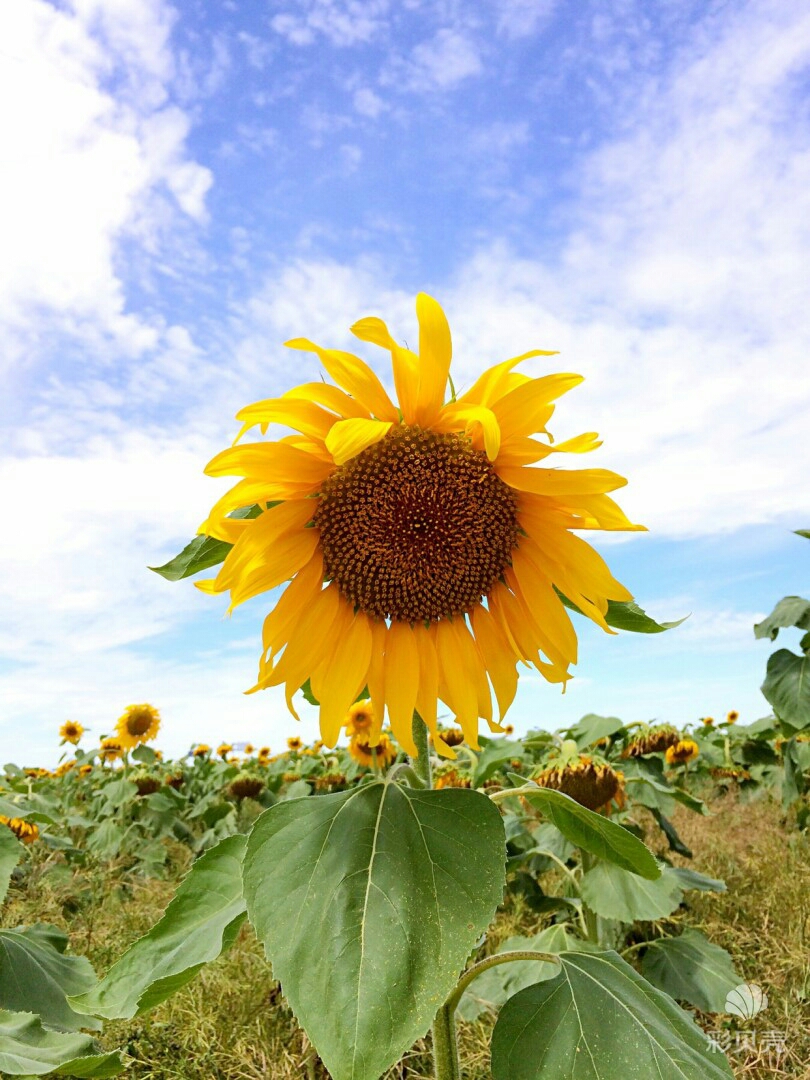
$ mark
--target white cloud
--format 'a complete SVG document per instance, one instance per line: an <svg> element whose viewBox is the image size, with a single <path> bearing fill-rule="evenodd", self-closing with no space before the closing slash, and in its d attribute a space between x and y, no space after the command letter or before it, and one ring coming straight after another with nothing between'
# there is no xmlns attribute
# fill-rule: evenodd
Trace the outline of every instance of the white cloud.
<svg viewBox="0 0 810 1080"><path fill-rule="evenodd" d="M313 44L321 35L336 47L348 47L367 43L376 37L385 26L389 6L387 0L298 0L299 12L284 12L274 15L270 22L272 29L295 46L307 46Z"/></svg>
<svg viewBox="0 0 810 1080"><path fill-rule="evenodd" d="M451 89L470 77L481 74L483 66L476 43L473 38L461 30L453 28L442 28L431 38L415 46L408 58L392 63L390 71L385 73L381 81L419 93Z"/></svg>
<svg viewBox="0 0 810 1080"><path fill-rule="evenodd" d="M550 21L557 7L557 0L496 0L494 7L497 16L496 23L497 33L504 38L515 40L539 34Z"/></svg>
<svg viewBox="0 0 810 1080"><path fill-rule="evenodd" d="M353 101L355 109L362 115L367 116L373 119L379 116L386 108L385 102L374 91L367 87L363 87L356 90L353 96Z"/></svg>
<svg viewBox="0 0 810 1080"><path fill-rule="evenodd" d="M182 211L198 221L204 217L204 200L212 175L185 154L189 118L167 99L173 63L167 42L173 15L161 0L147 2L78 0L66 11L39 0L24 0L0 7L0 34L5 57L0 69L0 96L10 106L0 112L0 234L3 238L3 258L0 267L0 318L22 338L41 330L43 313L62 316L70 328L88 319L139 350L155 340L149 327L126 311L124 290L114 264L118 243L129 229L144 228L149 216L149 200L162 189L169 191ZM107 87L115 80L115 97Z"/></svg>

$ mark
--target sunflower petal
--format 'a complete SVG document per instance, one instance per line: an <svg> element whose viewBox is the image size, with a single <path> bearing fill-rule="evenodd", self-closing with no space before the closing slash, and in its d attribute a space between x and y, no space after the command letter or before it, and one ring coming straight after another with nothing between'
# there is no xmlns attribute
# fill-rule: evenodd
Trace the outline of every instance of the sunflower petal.
<svg viewBox="0 0 810 1080"><path fill-rule="evenodd" d="M505 436L522 435L529 435L545 430L545 425L553 412L553 401L583 381L583 376L567 373L560 373L533 379L510 391L504 396L495 401L491 406Z"/></svg>
<svg viewBox="0 0 810 1080"><path fill-rule="evenodd" d="M251 428L259 424L263 425L265 431L268 424L277 424L285 426L322 441L338 418L313 403L303 399L286 397L260 401L241 409L236 415L236 419L242 421L242 427L234 442L238 442L242 435Z"/></svg>
<svg viewBox="0 0 810 1080"><path fill-rule="evenodd" d="M380 318L368 317L357 322L351 328L351 332L360 339L380 346L389 350L391 354L395 386L403 418L406 424L417 423L419 394L419 359L413 352L400 346L392 337L386 325Z"/></svg>
<svg viewBox="0 0 810 1080"><path fill-rule="evenodd" d="M478 746L478 705L477 690L473 664L465 637L469 640L469 635L460 618L452 620L440 620L436 625L435 638L439 669L440 695L454 713L464 733L466 742L476 750Z"/></svg>
<svg viewBox="0 0 810 1080"><path fill-rule="evenodd" d="M284 394L283 399L291 398L310 401L336 414L341 418L369 418L370 414L358 401L337 387L325 382L313 382L299 385Z"/></svg>
<svg viewBox="0 0 810 1080"><path fill-rule="evenodd" d="M301 534L316 508L316 503L308 500L300 500L280 504L264 511L258 517L246 521L248 528L244 531L226 557L217 575L217 584L221 589L230 588L241 574L249 571L253 564L265 566L274 555L279 541L290 533Z"/></svg>
<svg viewBox="0 0 810 1080"><path fill-rule="evenodd" d="M493 461L498 457L501 444L501 430L493 412L486 406L452 403L442 409L439 419L434 426L437 431L453 431L461 429L474 435L473 444L477 450L482 448L477 442L477 431L481 432L481 442L489 460Z"/></svg>
<svg viewBox="0 0 810 1080"><path fill-rule="evenodd" d="M393 621L388 629L386 640L385 665L385 694L390 724L396 740L411 754L417 753L411 733L419 676L419 654L414 633L408 623Z"/></svg>
<svg viewBox="0 0 810 1080"><path fill-rule="evenodd" d="M326 478L332 470L329 463L285 441L239 444L219 453L209 462L204 471L208 475L214 477L234 475L260 480L289 482L291 478L298 483L316 483Z"/></svg>
<svg viewBox="0 0 810 1080"><path fill-rule="evenodd" d="M289 348L316 353L330 376L372 414L380 419L394 422L398 421L398 413L378 377L365 362L353 354L337 350L325 349L304 338L290 340L284 344Z"/></svg>
<svg viewBox="0 0 810 1080"><path fill-rule="evenodd" d="M288 641L303 611L307 610L312 600L321 590L323 579L323 559L320 551L316 550L309 562L301 568L283 592L274 608L265 618L262 631L263 662L268 663L275 654L279 652Z"/></svg>
<svg viewBox="0 0 810 1080"><path fill-rule="evenodd" d="M391 428L392 423L369 419L353 418L339 421L335 424L326 438L326 446L332 455L336 465L341 465L382 439Z"/></svg>
<svg viewBox="0 0 810 1080"><path fill-rule="evenodd" d="M416 309L419 326L419 381L417 422L423 426L430 426L435 420L444 402L452 354L452 346L450 330L444 311L436 300L424 293L419 293L416 300Z"/></svg>
<svg viewBox="0 0 810 1080"><path fill-rule="evenodd" d="M574 470L502 467L498 466L497 471L503 481L518 490L544 495L564 497L583 494L589 495L605 493L621 487L627 483L626 479L609 470L597 469Z"/></svg>
<svg viewBox="0 0 810 1080"><path fill-rule="evenodd" d="M518 680L515 655L505 635L489 611L480 605L473 613L471 619L474 635L495 693L499 711L499 717L502 722L516 695Z"/></svg>
<svg viewBox="0 0 810 1080"><path fill-rule="evenodd" d="M319 683L320 717L321 736L327 746L332 747L336 744L350 707L366 684L371 656L372 642L372 630L367 616L362 613L353 614L352 608L346 602L341 600L339 614L332 632L337 641L336 647L327 665L327 669Z"/></svg>

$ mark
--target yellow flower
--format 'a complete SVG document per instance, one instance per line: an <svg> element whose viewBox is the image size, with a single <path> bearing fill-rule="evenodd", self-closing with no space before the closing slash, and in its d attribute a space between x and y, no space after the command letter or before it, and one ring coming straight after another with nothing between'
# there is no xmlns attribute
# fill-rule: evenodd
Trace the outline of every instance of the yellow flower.
<svg viewBox="0 0 810 1080"><path fill-rule="evenodd" d="M21 841L26 844L31 844L38 838L39 834L38 826L32 822L28 822L21 818L10 818L5 815L0 815L0 824L7 826L18 838Z"/></svg>
<svg viewBox="0 0 810 1080"><path fill-rule="evenodd" d="M398 753L398 747L392 741L386 733L381 733L378 737L378 742L372 746L370 738L366 733L359 733L352 736L350 740L348 752L352 758L360 764L369 767L373 767L375 752L378 766L382 768L392 764Z"/></svg>
<svg viewBox="0 0 810 1080"><path fill-rule="evenodd" d="M210 746L206 744L197 744L193 750L193 756L197 758L203 758L210 754L211 750Z"/></svg>
<svg viewBox="0 0 810 1080"><path fill-rule="evenodd" d="M727 724L732 725L736 723L739 718L739 712L735 710L730 710L727 714L726 720Z"/></svg>
<svg viewBox="0 0 810 1080"><path fill-rule="evenodd" d="M302 746L302 741L299 737L295 736L296 737L289 737L287 740L287 746L290 752L295 752L300 751Z"/></svg>
<svg viewBox="0 0 810 1080"><path fill-rule="evenodd" d="M437 790L449 787L464 788L468 788L472 785L470 776L459 773L456 768L451 766L437 771L434 782L434 786Z"/></svg>
<svg viewBox="0 0 810 1080"><path fill-rule="evenodd" d="M228 756L233 750L233 746L231 744L223 743L218 746L216 750L216 754L220 756L223 760L227 760Z"/></svg>
<svg viewBox="0 0 810 1080"><path fill-rule="evenodd" d="M75 745L79 742L84 732L84 727L76 721L67 720L61 727L59 731L60 738L65 742L69 742Z"/></svg>
<svg viewBox="0 0 810 1080"><path fill-rule="evenodd" d="M379 727L375 722L375 715L373 706L369 698L351 705L344 725L347 734L351 736L357 734L369 734Z"/></svg>
<svg viewBox="0 0 810 1080"><path fill-rule="evenodd" d="M120 739L112 737L108 737L101 740L99 754L103 761L112 762L122 757L124 752L124 747L123 743Z"/></svg>
<svg viewBox="0 0 810 1080"><path fill-rule="evenodd" d="M714 717L709 716L702 718L702 722L705 726L710 727L714 725Z"/></svg>
<svg viewBox="0 0 810 1080"><path fill-rule="evenodd" d="M122 745L125 750L133 749L140 744L150 741L156 737L160 724L160 716L158 710L147 703L137 705L129 705L116 723L116 732Z"/></svg>
<svg viewBox="0 0 810 1080"><path fill-rule="evenodd" d="M76 766L76 759L70 759L65 761L56 768L52 774L56 777L63 777Z"/></svg>
<svg viewBox="0 0 810 1080"><path fill-rule="evenodd" d="M83 764L79 766L78 771L79 775L84 776L90 774L93 770L93 765L88 763L89 764Z"/></svg>
<svg viewBox="0 0 810 1080"><path fill-rule="evenodd" d="M493 715L493 692L501 721L516 696L518 662L532 663L550 682L565 685L577 656L576 633L555 587L605 630L608 601L632 599L601 558L574 530L636 530L607 493L626 484L624 478L603 469L565 470L534 466L556 452L583 453L600 445L592 432L553 445L546 429L556 399L583 380L576 374L549 374L534 379L515 370L521 360L554 354L538 349L489 368L462 396L445 402L451 355L450 327L438 302L422 293L417 298L419 355L399 345L380 318L363 318L352 327L353 334L390 352L399 404L392 401L375 372L359 357L298 338L287 345L317 355L338 386L315 381L240 410L237 445L221 452L206 466L208 475L242 477L215 505L199 532L233 544L217 576L197 584L211 594L230 590L230 608L290 581L263 627L263 653L254 690L283 684L294 716L293 696L308 678L320 708L320 732L326 745L335 746L351 704L366 685L380 724L386 712L395 736L409 754L416 753L410 729L415 707L428 725L439 753L455 756L438 735L437 706L440 698L455 716L469 744L477 749L479 717L500 732ZM299 433L274 441L238 443L244 432L281 423ZM232 511L255 505L262 509L256 518L230 518Z"/></svg>
<svg viewBox="0 0 810 1080"><path fill-rule="evenodd" d="M696 742L691 739L679 740L676 744L669 746L666 750L665 757L667 764L671 765L690 762L699 756L699 748Z"/></svg>
<svg viewBox="0 0 810 1080"><path fill-rule="evenodd" d="M249 755L253 753L254 749L253 745L250 743L246 743L244 747L244 754Z"/></svg>

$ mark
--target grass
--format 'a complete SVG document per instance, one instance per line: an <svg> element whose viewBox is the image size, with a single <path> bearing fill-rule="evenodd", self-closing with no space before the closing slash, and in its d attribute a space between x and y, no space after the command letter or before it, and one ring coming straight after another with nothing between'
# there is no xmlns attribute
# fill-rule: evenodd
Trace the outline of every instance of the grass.
<svg viewBox="0 0 810 1080"><path fill-rule="evenodd" d="M747 1080L788 1077L810 1080L810 843L782 823L779 808L766 799L744 804L731 794L713 802L709 819L681 811L675 820L682 839L694 850L693 868L728 882L727 894L688 893L688 905L677 913L676 922L701 929L711 940L727 948L744 978L762 985L769 995L768 1009L754 1020L736 1027L726 1018L696 1017L706 1031L727 1027L732 1048L730 1058L736 1077ZM122 1046L133 1059L126 1075L136 1080L324 1080L327 1075L284 1002L251 929L245 926L231 951L209 966L185 989L138 1020L107 1024L103 1041L106 1047ZM103 973L126 946L158 920L189 860L185 847L175 845L169 879L113 884L114 876L99 869L75 878L56 874L30 877L26 888L14 887L3 917L6 925L48 920L68 931L74 952L87 954L98 971ZM464 1080L489 1080L489 1023L461 1024L460 1037ZM491 935L494 944L515 933L534 933L541 925L518 898L499 913ZM432 1077L429 1046L422 1042L388 1073L387 1080L428 1080ZM781 1034L786 1048L783 1054L768 1053L762 1045L765 1031ZM743 1030L757 1034L754 1048L736 1050L736 1035Z"/></svg>

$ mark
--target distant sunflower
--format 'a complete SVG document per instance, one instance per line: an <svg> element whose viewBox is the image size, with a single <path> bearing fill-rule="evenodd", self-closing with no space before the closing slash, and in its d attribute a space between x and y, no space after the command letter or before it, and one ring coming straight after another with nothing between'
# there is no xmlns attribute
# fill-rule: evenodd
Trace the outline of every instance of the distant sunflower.
<svg viewBox="0 0 810 1080"><path fill-rule="evenodd" d="M147 703L137 705L129 705L116 723L116 731L124 749L129 750L134 748L140 744L148 742L155 738L158 732L160 724L160 715L157 709Z"/></svg>
<svg viewBox="0 0 810 1080"><path fill-rule="evenodd" d="M195 758L204 758L211 754L211 747L206 744L197 744L193 749L192 753Z"/></svg>
<svg viewBox="0 0 810 1080"><path fill-rule="evenodd" d="M32 844L39 836L39 829L36 823L29 822L21 818L11 818L5 815L0 815L0 824L7 826L17 837L21 841L26 844Z"/></svg>
<svg viewBox="0 0 810 1080"><path fill-rule="evenodd" d="M374 736L379 736L379 725L375 724L375 715L373 706L369 698L353 704L349 710L345 722L346 733L350 736L357 734L371 736L373 741Z"/></svg>
<svg viewBox="0 0 810 1080"><path fill-rule="evenodd" d="M120 739L112 737L108 737L101 740L99 751L99 755L104 762L112 762L122 757L125 749L123 743Z"/></svg>
<svg viewBox="0 0 810 1080"><path fill-rule="evenodd" d="M554 452L583 453L600 445L593 432L553 445L546 429L556 399L583 380L578 374L550 374L535 379L513 370L525 358L555 354L537 349L489 368L462 396L445 401L451 357L451 332L439 303L421 293L415 301L419 327L419 354L398 345L380 318L364 318L351 328L356 337L390 351L398 401L395 405L371 367L354 355L295 338L287 346L316 354L338 386L315 381L240 410L240 437L251 428L282 424L299 433L277 440L234 445L208 463L208 475L242 477L216 504L199 532L233 544L216 578L197 583L205 592L231 591L230 608L290 581L265 623L257 689L283 684L294 716L293 696L308 678L320 708L321 735L327 746L335 746L350 705L366 685L380 724L386 712L396 737L410 755L416 751L410 730L414 708L423 716L440 754L455 756L438 734L437 705L440 698L454 714L470 746L478 748L478 718L501 731L493 716L493 691L502 721L516 694L518 662L532 663L549 682L564 685L577 658L577 636L557 589L606 632L608 601L633 599L596 552L572 530L636 530L607 493L626 484L624 478L603 469L530 468ZM257 517L230 518L232 512L255 504L262 508Z"/></svg>
<svg viewBox="0 0 810 1080"><path fill-rule="evenodd" d="M232 744L222 743L216 748L216 754L224 760L228 760L228 755L232 754L233 748Z"/></svg>
<svg viewBox="0 0 810 1080"><path fill-rule="evenodd" d="M668 747L665 754L666 763L670 765L684 764L696 759L699 755L700 751L697 743L691 739L683 739Z"/></svg>
<svg viewBox="0 0 810 1080"><path fill-rule="evenodd" d="M727 724L732 725L736 723L739 718L739 712L736 710L730 710L727 714L726 720Z"/></svg>
<svg viewBox="0 0 810 1080"><path fill-rule="evenodd" d="M75 745L79 742L84 732L84 727L79 723L74 721L68 720L61 727L59 731L60 738L65 742L69 742Z"/></svg>
<svg viewBox="0 0 810 1080"><path fill-rule="evenodd" d="M375 756L378 766L382 768L392 764L398 753L398 748L385 732L379 734L377 741L373 746L369 736L364 733L355 734L349 741L349 755L360 764L371 768L374 764Z"/></svg>
<svg viewBox="0 0 810 1080"><path fill-rule="evenodd" d="M701 721L705 727L712 727L715 722L713 716L702 717Z"/></svg>
<svg viewBox="0 0 810 1080"><path fill-rule="evenodd" d="M294 752L300 751L302 747L302 740L296 736L287 738L287 746L289 751Z"/></svg>

